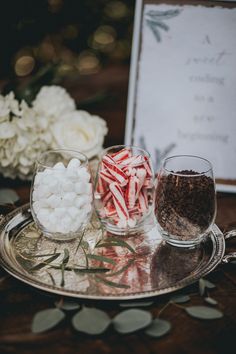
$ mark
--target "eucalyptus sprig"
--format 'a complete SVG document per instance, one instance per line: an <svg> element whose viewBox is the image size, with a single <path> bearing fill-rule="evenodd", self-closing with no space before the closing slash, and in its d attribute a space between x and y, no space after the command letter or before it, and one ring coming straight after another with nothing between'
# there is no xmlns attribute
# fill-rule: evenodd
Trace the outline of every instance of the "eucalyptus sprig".
<svg viewBox="0 0 236 354"><path fill-rule="evenodd" d="M172 326L170 322L160 317L168 306L176 306L192 317L202 320L211 320L223 318L223 314L220 310L213 307L201 305L187 306L182 305L191 301L191 295L182 293L178 293L170 297L168 301L159 312L158 316L154 317L150 311L141 309L138 307L149 307L153 305L153 301L146 301L122 302L119 307L125 307L126 309L118 313L112 318L104 311L100 309L87 307L74 301L66 301L62 298L59 302L55 303L56 307L41 311L34 316L31 328L34 333L40 333L51 329L59 324L65 317L67 313L72 314L71 319L72 326L76 331L90 335L99 335L103 333L110 327L119 334L124 334L133 333L139 331L143 331L147 336L159 338L171 332ZM206 288L214 289L215 285L204 278L198 283L205 284ZM214 306L218 303L215 300L208 296L208 303ZM102 281L110 282L110 280L102 278L96 277L97 281ZM112 286L120 285L122 288L122 284L113 284Z"/></svg>

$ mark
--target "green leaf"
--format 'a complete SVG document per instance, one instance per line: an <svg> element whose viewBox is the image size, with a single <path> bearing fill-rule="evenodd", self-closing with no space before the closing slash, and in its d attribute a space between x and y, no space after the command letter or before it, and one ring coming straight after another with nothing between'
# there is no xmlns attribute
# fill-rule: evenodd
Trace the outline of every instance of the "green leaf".
<svg viewBox="0 0 236 354"><path fill-rule="evenodd" d="M223 313L217 309L205 306L192 306L190 307L186 307L185 309L188 314L193 317L200 319L206 319L206 320L222 318L223 317Z"/></svg>
<svg viewBox="0 0 236 354"><path fill-rule="evenodd" d="M98 282L101 282L108 286L113 287L120 288L129 289L130 287L130 286L125 284L113 282L103 278L96 276L95 280Z"/></svg>
<svg viewBox="0 0 236 354"><path fill-rule="evenodd" d="M210 289L215 288L216 288L216 285L209 281L205 279L204 278L205 283L205 287Z"/></svg>
<svg viewBox="0 0 236 354"><path fill-rule="evenodd" d="M5 205L12 204L12 205L19 200L19 196L18 195L15 191L11 189L6 188L4 189L0 189L0 205Z"/></svg>
<svg viewBox="0 0 236 354"><path fill-rule="evenodd" d="M122 312L115 316L113 320L113 324L116 331L120 333L131 333L146 327L152 322L152 317L150 313L150 312L138 309L130 309Z"/></svg>
<svg viewBox="0 0 236 354"><path fill-rule="evenodd" d="M78 303L71 301L64 301L64 299L62 303L58 302L55 303L55 306L56 304L57 308L59 308L63 310L68 311L76 310L80 308L80 305Z"/></svg>
<svg viewBox="0 0 236 354"><path fill-rule="evenodd" d="M106 274L105 275L106 277L110 277L115 276L121 274L130 267L131 264L135 261L134 259L130 259L127 264L120 269L120 270Z"/></svg>
<svg viewBox="0 0 236 354"><path fill-rule="evenodd" d="M69 256L69 252L68 249L64 249L64 255L61 265L61 282L60 284L63 288L65 284L64 277L64 273L67 262L68 263L70 255Z"/></svg>
<svg viewBox="0 0 236 354"><path fill-rule="evenodd" d="M212 305L217 305L218 303L216 300L210 297L205 297L204 300L208 303Z"/></svg>
<svg viewBox="0 0 236 354"><path fill-rule="evenodd" d="M205 280L201 278L199 280L199 292L201 296L203 296L205 292L205 286L206 288Z"/></svg>
<svg viewBox="0 0 236 354"><path fill-rule="evenodd" d="M87 258L103 262L109 263L115 265L116 265L116 262L114 261L115 260L104 256L91 254L87 254Z"/></svg>
<svg viewBox="0 0 236 354"><path fill-rule="evenodd" d="M37 264L31 268L32 271L36 271L39 270L48 265L56 259L61 254L59 253L55 253L55 254L42 262L41 262Z"/></svg>
<svg viewBox="0 0 236 354"><path fill-rule="evenodd" d="M52 309L47 309L39 312L35 314L35 315L32 322L31 329L33 333L39 333L44 332L54 327L63 320L65 316L64 312L57 308L50 308Z"/></svg>
<svg viewBox="0 0 236 354"><path fill-rule="evenodd" d="M51 273L50 272L46 270L46 272L49 276L53 286L57 285L56 284L55 280Z"/></svg>
<svg viewBox="0 0 236 354"><path fill-rule="evenodd" d="M162 319L157 318L153 320L153 321L151 324L145 331L146 334L152 337L156 337L158 338L163 336L169 332L171 328L171 323L167 321Z"/></svg>
<svg viewBox="0 0 236 354"><path fill-rule="evenodd" d="M107 314L105 312L95 308L91 308L83 307L81 311L74 315L72 319L72 323L74 328L78 331L92 335L98 335L102 333L107 329L111 322L111 320Z"/></svg>
<svg viewBox="0 0 236 354"><path fill-rule="evenodd" d="M128 308L132 307L136 307L134 308L141 307L148 307L150 306L155 302L151 301L144 301L142 302L124 302L119 304L119 306L125 308L130 307Z"/></svg>
<svg viewBox="0 0 236 354"><path fill-rule="evenodd" d="M105 273L110 271L110 269L101 267L91 267L89 268L75 268L73 269L76 274L93 273L91 274L100 273Z"/></svg>
<svg viewBox="0 0 236 354"><path fill-rule="evenodd" d="M98 243L96 246L96 248L103 247L114 247L118 246L127 248L128 249L133 253L135 253L135 250L125 241L115 237L108 237L110 238L106 239L104 243Z"/></svg>
<svg viewBox="0 0 236 354"><path fill-rule="evenodd" d="M183 295L179 294L180 295L175 295L170 298L170 301L176 303L184 303L190 301L190 297L188 295L184 295L183 293Z"/></svg>

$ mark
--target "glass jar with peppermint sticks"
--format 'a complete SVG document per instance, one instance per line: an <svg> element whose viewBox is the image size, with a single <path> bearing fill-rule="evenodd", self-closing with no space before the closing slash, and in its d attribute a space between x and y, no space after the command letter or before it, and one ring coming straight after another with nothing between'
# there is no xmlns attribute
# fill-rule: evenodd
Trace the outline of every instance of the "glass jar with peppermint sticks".
<svg viewBox="0 0 236 354"><path fill-rule="evenodd" d="M110 147L104 151L101 157L97 172L95 184L95 207L102 223L107 231L117 235L127 235L145 231L148 226L153 225L154 216L153 212L154 200L153 196L154 192L154 174L149 153L138 147L122 145L119 145Z"/></svg>

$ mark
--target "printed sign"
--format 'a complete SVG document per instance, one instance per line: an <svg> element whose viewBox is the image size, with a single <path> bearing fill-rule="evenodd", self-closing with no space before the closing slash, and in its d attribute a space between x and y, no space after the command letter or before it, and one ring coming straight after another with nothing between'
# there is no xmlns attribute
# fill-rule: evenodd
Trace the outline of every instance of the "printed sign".
<svg viewBox="0 0 236 354"><path fill-rule="evenodd" d="M169 155L188 154L201 156L206 158L212 162L216 178L220 180L227 180L231 185L236 184L236 19L236 8L211 7L187 5L145 4L143 8L140 23L141 42L137 56L136 76L135 83L131 84L134 92L129 92L129 106L127 119L126 142L141 146L150 152L154 163L155 169L158 170L161 160Z"/></svg>

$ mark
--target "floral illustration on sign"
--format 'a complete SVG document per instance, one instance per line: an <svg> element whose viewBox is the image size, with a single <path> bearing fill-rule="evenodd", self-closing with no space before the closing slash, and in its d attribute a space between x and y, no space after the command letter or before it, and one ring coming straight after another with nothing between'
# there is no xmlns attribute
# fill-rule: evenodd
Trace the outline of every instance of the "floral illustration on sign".
<svg viewBox="0 0 236 354"><path fill-rule="evenodd" d="M146 23L153 33L157 41L157 42L161 42L161 35L160 30L169 31L169 26L163 21L170 19L179 15L182 10L178 9L170 9L172 10L163 11L155 10L151 10L146 13Z"/></svg>
<svg viewBox="0 0 236 354"><path fill-rule="evenodd" d="M155 147L154 151L153 162L154 169L156 172L159 168L162 160L167 157L170 152L176 147L176 144L174 143L170 143L162 150L159 148ZM139 138L139 146L146 150L147 150L147 147L145 138L142 134Z"/></svg>

